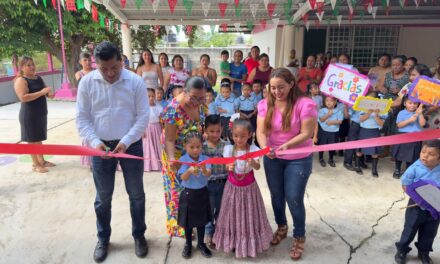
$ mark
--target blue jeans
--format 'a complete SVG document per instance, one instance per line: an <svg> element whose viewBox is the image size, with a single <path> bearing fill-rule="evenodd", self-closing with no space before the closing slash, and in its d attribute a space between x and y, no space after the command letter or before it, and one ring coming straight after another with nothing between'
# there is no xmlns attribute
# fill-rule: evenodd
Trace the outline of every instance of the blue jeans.
<svg viewBox="0 0 440 264"><path fill-rule="evenodd" d="M312 156L295 160L286 160L277 158L271 159L265 156L264 159L264 167L267 181L271 196L272 207L275 215L275 220L278 225L287 225L286 210L286 201L293 219L294 228L293 232L293 236L297 238L305 236L305 214L304 197L306 185L312 170Z"/></svg>
<svg viewBox="0 0 440 264"><path fill-rule="evenodd" d="M211 210L212 216L212 221L207 224L205 228L205 234L207 235L211 235L211 237L214 233L215 229L216 220L219 214L222 198L223 193L226 180L222 181L216 180L217 181L212 181L208 182L208 187L210 203Z"/></svg>
<svg viewBox="0 0 440 264"><path fill-rule="evenodd" d="M143 160L127 159L119 159L113 158L109 159L105 159L95 156L92 159L93 176L96 190L96 196L94 204L95 211L97 218L98 240L104 243L109 243L111 232L111 205L115 182L115 174L118 162L120 163L123 173L126 190L129 196L130 206L130 210L132 221L132 236L135 238L143 237L146 229L145 218L145 195L143 185L143 174L144 164ZM143 157L142 141L140 140L131 145L125 153ZM118 142L116 141L104 142L112 151L115 148Z"/></svg>

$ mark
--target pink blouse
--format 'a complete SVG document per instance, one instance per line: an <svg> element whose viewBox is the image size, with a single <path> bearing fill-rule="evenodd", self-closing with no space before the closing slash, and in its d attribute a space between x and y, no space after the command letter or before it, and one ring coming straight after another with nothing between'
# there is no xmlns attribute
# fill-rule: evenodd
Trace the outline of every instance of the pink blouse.
<svg viewBox="0 0 440 264"><path fill-rule="evenodd" d="M288 131L282 131L282 114L276 107L272 119L272 126L270 134L267 139L267 146L276 149L280 146L299 134L301 129L301 122L309 118L317 119L317 111L315 102L311 98L305 97L299 97L294 106L291 121L291 129ZM258 104L258 117L265 118L267 111L267 100L263 99ZM290 154L279 156L283 159L290 160L305 158L312 153L305 153L301 154ZM313 146L312 137L304 142L295 147L298 148L309 146Z"/></svg>

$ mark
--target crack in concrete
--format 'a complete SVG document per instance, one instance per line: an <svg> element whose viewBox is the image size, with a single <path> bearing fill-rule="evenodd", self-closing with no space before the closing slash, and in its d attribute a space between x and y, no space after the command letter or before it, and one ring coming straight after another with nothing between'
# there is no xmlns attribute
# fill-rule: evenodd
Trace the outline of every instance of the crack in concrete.
<svg viewBox="0 0 440 264"><path fill-rule="evenodd" d="M316 208L312 206L308 192L306 192L306 196L309 203L310 208L317 213L319 217L321 222L322 222L330 228L349 248L349 252L350 254L348 259L347 260L347 264L350 264L351 261L353 256L365 243L376 235L375 228L379 225L380 221L388 216L395 205L396 204L401 202L405 200L405 196L404 196L397 200L393 201L386 211L386 213L382 215L377 219L375 224L371 226L372 231L370 235L362 239L358 245L354 246L343 237L333 226L323 219L322 215L320 214Z"/></svg>

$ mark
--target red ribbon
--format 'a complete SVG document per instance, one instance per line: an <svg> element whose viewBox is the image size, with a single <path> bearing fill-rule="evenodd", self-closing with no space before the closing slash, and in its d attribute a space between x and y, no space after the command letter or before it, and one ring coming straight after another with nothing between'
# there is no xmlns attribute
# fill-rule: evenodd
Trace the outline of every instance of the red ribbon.
<svg viewBox="0 0 440 264"><path fill-rule="evenodd" d="M339 143L316 146L303 147L296 149L280 150L276 151L276 155L280 157L289 154L301 154L322 151L339 150L363 148L398 144L415 142L436 139L440 138L440 129L433 129L420 132L408 133L390 136ZM0 153L9 154L61 155L106 156L116 158L147 159L145 158L123 153L108 153L95 149L75 145L25 144L0 143ZM232 163L236 160L246 160L252 158L262 157L270 152L270 148L266 148L253 152L247 153L241 156L224 158L211 158L197 164L189 162L168 161L172 163L180 163L195 166L200 166L204 164L228 164Z"/></svg>

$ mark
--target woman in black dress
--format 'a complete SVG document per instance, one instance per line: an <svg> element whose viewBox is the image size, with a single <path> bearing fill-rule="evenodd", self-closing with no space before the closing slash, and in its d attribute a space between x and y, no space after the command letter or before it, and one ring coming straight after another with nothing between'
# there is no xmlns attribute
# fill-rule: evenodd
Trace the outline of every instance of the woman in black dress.
<svg viewBox="0 0 440 264"><path fill-rule="evenodd" d="M21 141L31 144L42 144L42 141L47 140L47 106L46 97L53 97L52 88L46 86L42 78L36 75L36 68L32 58L24 56L20 59L19 66L20 71L19 75L14 82L14 88L17 96L21 103L19 118L21 130ZM43 155L31 155L33 164L33 171L41 173L49 172L48 171L47 167L52 167L56 165L44 160Z"/></svg>

